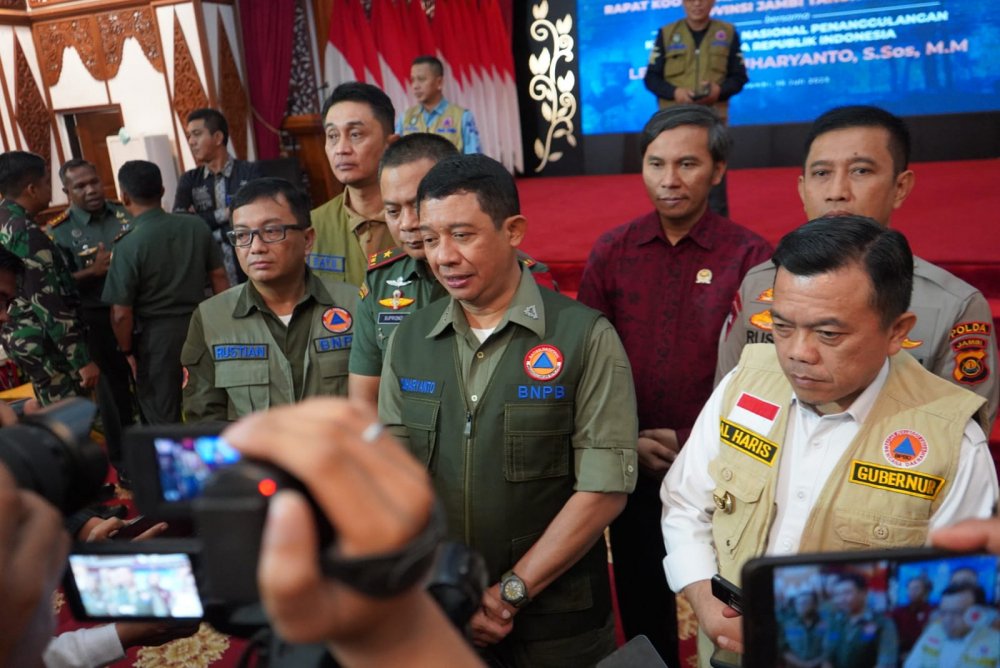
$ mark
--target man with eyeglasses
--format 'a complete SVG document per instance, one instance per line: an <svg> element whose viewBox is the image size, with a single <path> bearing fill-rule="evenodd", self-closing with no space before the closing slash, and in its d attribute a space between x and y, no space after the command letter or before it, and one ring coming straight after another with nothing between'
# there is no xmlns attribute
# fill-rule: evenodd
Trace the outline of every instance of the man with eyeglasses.
<svg viewBox="0 0 1000 668"><path fill-rule="evenodd" d="M284 179L266 178L252 181L239 190L232 202L233 229L226 234L249 281L203 302L194 313L181 356L185 380L183 396L185 418L189 422L231 421L250 413L320 395L347 396L348 370L358 295L355 286L320 276L304 264L317 236L311 224L308 196Z"/></svg>
<svg viewBox="0 0 1000 668"><path fill-rule="evenodd" d="M657 97L660 109L677 104L697 104L711 106L718 112L724 123L728 123L728 99L740 92L749 80L743 58L739 36L734 25L710 16L716 0L683 0L685 17L660 29L653 47L644 79L645 87ZM725 177L709 193L709 205L714 213L729 218Z"/></svg>
<svg viewBox="0 0 1000 668"><path fill-rule="evenodd" d="M118 174L122 203L131 216L131 227L115 244L101 300L111 306L112 327L119 346L130 365L143 421L148 424L168 424L180 422L182 374L180 358L192 312L206 297L205 286L210 284L216 295L229 287L220 249L212 240L211 231L200 219L192 215L167 213L162 209L163 184L159 168L151 162L137 160L124 163Z"/></svg>

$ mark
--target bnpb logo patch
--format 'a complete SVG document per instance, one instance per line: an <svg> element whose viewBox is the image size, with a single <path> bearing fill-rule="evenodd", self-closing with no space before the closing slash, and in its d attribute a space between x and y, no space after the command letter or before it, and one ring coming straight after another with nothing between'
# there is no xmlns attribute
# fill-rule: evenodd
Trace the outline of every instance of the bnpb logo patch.
<svg viewBox="0 0 1000 668"><path fill-rule="evenodd" d="M324 312L322 316L322 321L325 328L329 331L336 334L342 333L347 331L351 328L353 321L351 314L343 308L337 307L331 307Z"/></svg>
<svg viewBox="0 0 1000 668"><path fill-rule="evenodd" d="M887 461L894 466L906 468L913 468L924 460L929 450L927 441L923 436L913 430L903 429L892 432L885 440L883 444L883 453Z"/></svg>
<svg viewBox="0 0 1000 668"><path fill-rule="evenodd" d="M562 353L556 347L549 345L541 345L534 348L527 353L524 362L525 371L531 378L541 381L548 381L557 377L563 368L564 360Z"/></svg>

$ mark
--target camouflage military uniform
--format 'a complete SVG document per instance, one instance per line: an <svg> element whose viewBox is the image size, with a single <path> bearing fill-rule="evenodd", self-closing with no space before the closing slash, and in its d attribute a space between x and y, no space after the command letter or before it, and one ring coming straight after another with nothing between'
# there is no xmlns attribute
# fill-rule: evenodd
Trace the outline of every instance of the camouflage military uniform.
<svg viewBox="0 0 1000 668"><path fill-rule="evenodd" d="M0 244L24 260L26 270L23 282L9 312L10 320L3 329L1 338L8 355L33 384L36 398L42 406L73 396L87 396L79 383L78 370L91 362L86 343L86 332L79 315L80 301L71 272L62 255L22 207L6 198L0 201Z"/></svg>

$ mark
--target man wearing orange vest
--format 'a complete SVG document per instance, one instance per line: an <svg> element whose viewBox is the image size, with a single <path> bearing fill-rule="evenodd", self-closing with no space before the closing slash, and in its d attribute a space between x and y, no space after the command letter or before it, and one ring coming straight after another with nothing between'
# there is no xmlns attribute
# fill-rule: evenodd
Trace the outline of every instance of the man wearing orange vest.
<svg viewBox="0 0 1000 668"><path fill-rule="evenodd" d="M699 660L706 667L713 644L736 651L742 650L742 622L711 594L710 579L717 573L738 586L743 563L756 556L925 545L929 531L969 517L989 517L998 495L997 478L977 414L983 412L985 399L925 370L902 346L917 317L908 310L912 288L914 259L904 236L862 216L815 219L781 239L772 260L776 269L772 309L774 344L746 345L739 364L715 389L660 489L664 510L662 528L667 554L663 564L671 588L687 595L700 625Z"/></svg>

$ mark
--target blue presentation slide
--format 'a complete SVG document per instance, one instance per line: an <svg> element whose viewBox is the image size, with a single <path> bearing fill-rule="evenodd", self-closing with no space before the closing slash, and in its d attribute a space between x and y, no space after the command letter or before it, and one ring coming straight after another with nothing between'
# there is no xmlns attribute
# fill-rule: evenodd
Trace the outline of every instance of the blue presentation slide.
<svg viewBox="0 0 1000 668"><path fill-rule="evenodd" d="M730 103L730 125L755 125L809 122L831 107L849 104L874 104L900 115L920 115L1000 110L1000 3L996 0L939 0L935 1L871 0L718 0L712 17L736 24L750 81ZM635 0L627 3L608 0L578 0L578 25L583 135L638 132L657 108L656 97L645 88L643 78L659 27L684 18L682 0Z"/></svg>

